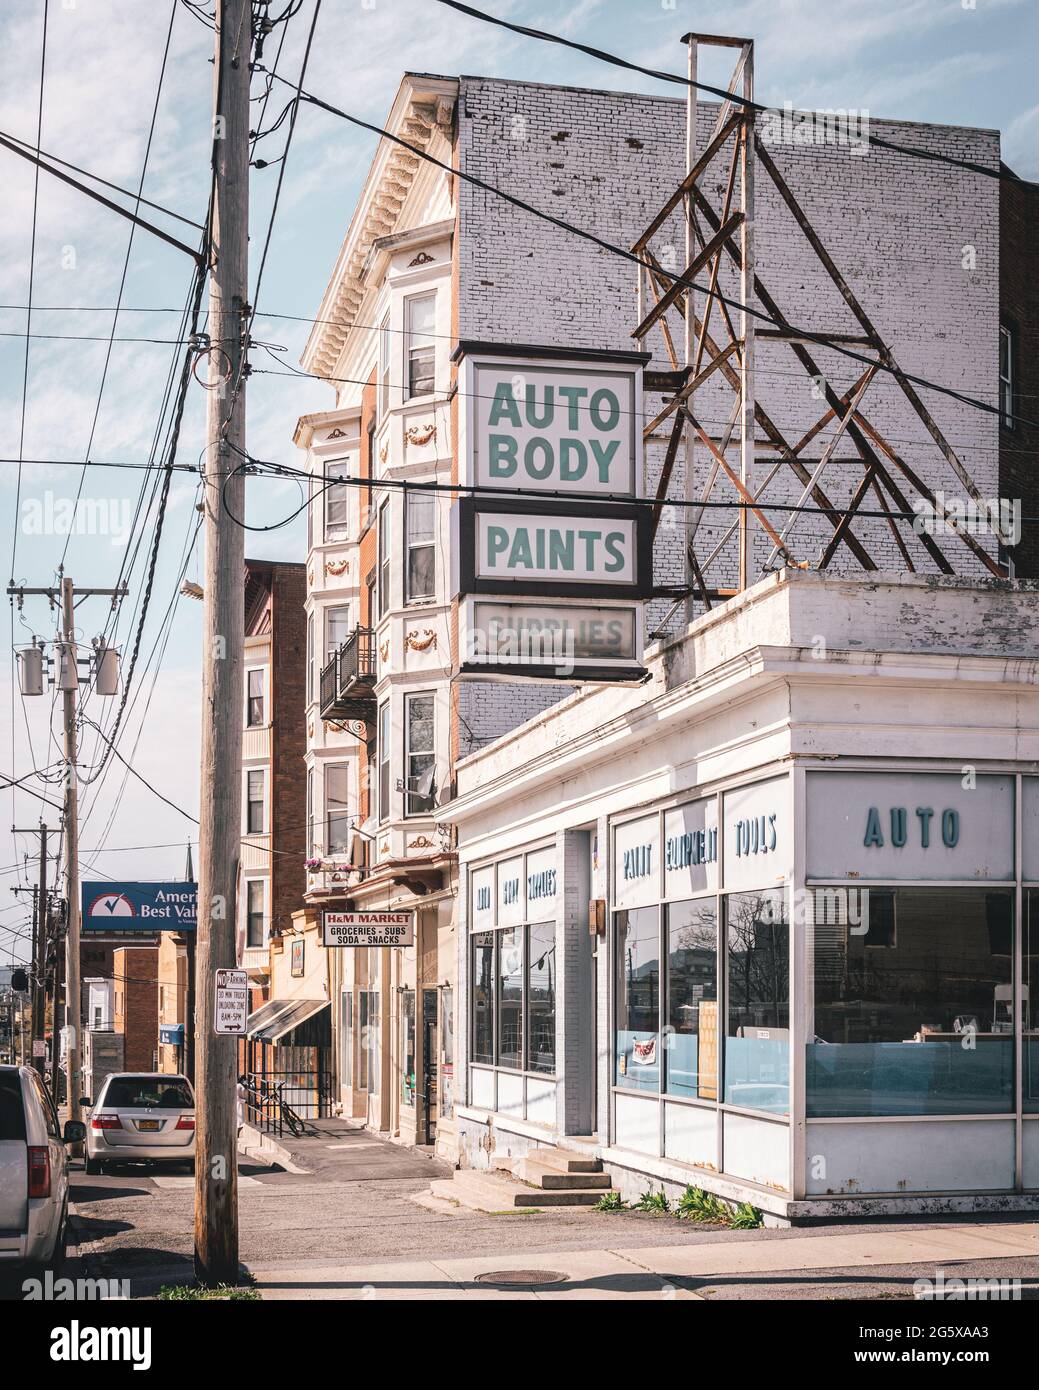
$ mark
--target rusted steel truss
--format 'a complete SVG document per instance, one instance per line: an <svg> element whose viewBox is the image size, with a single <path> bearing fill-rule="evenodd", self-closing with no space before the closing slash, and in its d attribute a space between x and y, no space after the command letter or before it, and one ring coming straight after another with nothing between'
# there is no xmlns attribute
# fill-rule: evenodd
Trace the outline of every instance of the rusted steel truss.
<svg viewBox="0 0 1039 1390"><path fill-rule="evenodd" d="M637 283L637 324L631 335L641 345L659 328L670 371L647 372L647 395L658 390L664 401L644 424L644 439L666 442L652 518L656 531L684 448L685 508L689 584L687 609L738 592L777 565L825 569L843 545L867 572L879 568L852 525L863 504L881 513L907 572L915 572L913 549L919 544L940 572L954 574L954 566L930 531L952 532L992 575L1005 578L1008 569L944 509L939 498L865 414L862 402L878 373L892 378L970 499L983 503L976 485L825 246L770 154L756 138L754 111L741 102L753 100L754 52L751 40L688 33L687 174L631 248L640 258ZM808 303L798 306L796 330L756 272L754 249L755 175L763 170L860 328L860 333L818 331L804 321ZM756 382L756 359L763 348L791 353L827 408L792 445L766 409ZM735 67L710 138L698 149L696 87L700 47L738 49ZM733 407L725 430L715 434L696 416L695 393L716 375L732 389ZM841 394L828 381L813 352L830 346L851 347L868 360L855 382ZM821 482L842 440L852 445L862 474L846 503L833 502ZM702 519L723 479L738 513L706 556L699 551L696 540ZM797 557L797 531L805 508L822 514L833 530L815 560ZM771 514L762 501L773 478L788 468L802 485L793 510ZM709 574L735 536L738 544L738 588L712 587ZM759 526L771 543L767 561L753 573L751 526ZM929 529L913 527L914 498L925 500L934 524ZM738 289L725 299L719 284L725 262ZM774 322L769 326L731 301L743 306L757 304ZM681 220L685 252L679 261L674 242L676 220ZM802 451L828 429L831 435L808 459ZM722 195L718 209L704 185L708 182ZM763 477L754 463L767 464Z"/></svg>

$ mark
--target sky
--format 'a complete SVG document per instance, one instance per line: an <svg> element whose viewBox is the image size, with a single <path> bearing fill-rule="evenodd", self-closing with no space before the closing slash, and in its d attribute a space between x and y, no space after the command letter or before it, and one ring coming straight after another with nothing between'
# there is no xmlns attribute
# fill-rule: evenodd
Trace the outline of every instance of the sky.
<svg viewBox="0 0 1039 1390"><path fill-rule="evenodd" d="M0 544L11 546L11 576L19 585L49 587L62 561L79 588L110 588L128 574L131 593L114 621L107 598L84 598L76 611L78 641L106 632L126 654L132 638L156 510L144 510L144 546L126 544L145 479L147 502L154 474L81 466L84 460L141 463L149 458L171 366L183 350L175 342L192 266L184 254L62 183L0 147L4 200L0 242ZM753 37L757 99L769 105L867 110L874 116L1000 129L1004 160L1021 175L1039 180L1039 107L1034 79L1039 13L1035 0L606 0L482 0L490 13L616 52L643 65L682 71L686 30ZM141 214L192 244L206 207L210 137L212 32L181 0L7 0L0 9L0 133L42 147L45 152L136 191L188 223L142 206ZM99 740L88 726L82 749L82 876L105 879L181 877L197 814L201 605L176 595L182 575L201 579L194 479L180 473L171 488L146 625L118 749L176 811L111 758L98 772ZM674 95L675 88L473 20L433 0L305 0L285 29L278 72L297 79L315 4L320 3L305 88L368 121L383 122L404 71L483 75ZM271 349L254 355L256 369L296 365L309 329L304 319L315 314L373 153L375 137L312 107L303 105L293 137L258 299L255 282L288 122L256 147L270 167L252 170L250 225L256 337ZM39 770L25 785L58 805L60 707L49 695L23 701L14 690L12 646L53 635L55 618L45 598L28 598L7 622L0 708L0 774L17 779ZM331 389L318 382L256 370L248 387L248 442L255 456L299 464L292 436L299 415L333 405ZM37 853L37 838L7 828L58 823L58 811L23 791L5 793L10 819L0 813L0 966L25 955L28 899L3 891L30 881L24 859ZM249 524L271 525L299 505L297 485L266 480L249 484ZM246 538L250 558L305 559L303 522ZM205 391L191 387L177 461L197 464L203 440ZM82 482L95 533L62 535L60 523ZM288 89L276 86L265 109L259 74L253 81L253 126L267 127L281 113ZM114 702L90 695L84 714L107 727ZM267 63L278 51L281 28L268 40ZM707 67L702 80L721 83L728 74Z"/></svg>

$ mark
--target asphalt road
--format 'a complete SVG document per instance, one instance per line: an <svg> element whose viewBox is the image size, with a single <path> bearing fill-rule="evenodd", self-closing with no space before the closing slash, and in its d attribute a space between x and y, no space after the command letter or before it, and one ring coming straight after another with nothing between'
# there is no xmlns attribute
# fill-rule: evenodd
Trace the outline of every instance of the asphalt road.
<svg viewBox="0 0 1039 1390"><path fill-rule="evenodd" d="M490 1215L464 1209L430 1210L412 1200L449 1171L428 1156L358 1133L340 1141L311 1145L306 1156L308 1173L293 1173L245 1161L240 1165L240 1251L243 1265L268 1271L312 1270L315 1289L334 1282L335 1266L486 1256L491 1270L497 1256L542 1255L565 1251L617 1250L725 1241L780 1242L806 1233L781 1229L729 1232L644 1213L601 1214L584 1208ZM72 1173L73 1223L66 1277L124 1279L129 1297L153 1296L162 1286L191 1282L194 1181L189 1174L163 1175L129 1165L99 1177L88 1177L77 1164ZM697 1293L709 1299L911 1299L913 1281L922 1275L920 1264L880 1263L852 1269L777 1270L772 1259L767 1271L691 1281ZM1039 1273L1034 1260L1004 1257L949 1264L948 1275L1022 1279L1022 1299L1039 1298ZM0 1292L6 1299L23 1297L19 1281L9 1279ZM889 1223L900 1234L915 1229L910 1223Z"/></svg>

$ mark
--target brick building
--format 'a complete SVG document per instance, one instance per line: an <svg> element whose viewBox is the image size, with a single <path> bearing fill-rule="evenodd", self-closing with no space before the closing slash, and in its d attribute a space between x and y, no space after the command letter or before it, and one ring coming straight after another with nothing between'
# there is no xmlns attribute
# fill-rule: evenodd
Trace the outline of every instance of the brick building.
<svg viewBox="0 0 1039 1390"><path fill-rule="evenodd" d="M307 777L310 835L305 930L317 949L322 909L403 908L416 914L413 948L329 951L327 968L336 1042L337 1089L346 1110L391 1135L458 1153L457 1104L471 1101L468 1077L456 1071L455 1029L471 1026L457 995L467 976L466 919L448 808L459 762L571 695L571 685L460 680L449 496L406 492L403 483L458 481L457 344L537 344L580 352L631 351L637 308L632 264L422 159L421 152L622 247L629 247L684 176L685 100L482 78L408 75L402 81L385 127L415 150L385 140L379 145L301 360L335 390L335 408L301 418L295 436L313 479L307 569ZM1002 295L1025 297L1032 289L1009 268L1025 230L1012 234L997 179L902 153L820 145L771 151L843 273L907 369L997 404ZM758 268L790 325L849 334L856 323L776 191L761 181L755 215ZM985 497L999 497L1002 482L999 420L947 395L927 400ZM956 496L956 477L893 382L876 380L871 405L904 460L934 488ZM785 434L796 439L818 419L820 394L776 344L758 357L759 395ZM893 143L999 170L998 132L878 120L872 126ZM683 520L667 512L653 548L654 579L661 588L687 582ZM861 534L880 569L904 569L902 542L883 518L862 519ZM696 398L706 424L723 426L731 404L720 382L708 382ZM862 475L859 462L835 457L829 485L836 501L846 503ZM666 596L647 602L647 627L668 638L684 626ZM795 533L800 553L813 560L830 528L806 512ZM823 349L825 378L843 391L862 365ZM661 468L663 444L650 444L639 492L652 494ZM704 102L696 108L700 146L709 139L718 106ZM777 480L770 500L791 504L801 490L794 476ZM706 545L721 539L730 518L711 514L700 527ZM856 560L843 549L831 572L859 572ZM659 329L642 344L666 367ZM958 573L983 574L974 556L961 552ZM720 288L733 297L739 282L724 269ZM935 572L923 550L913 557L920 574ZM761 537L752 554L759 575L767 555ZM686 487L679 458L672 489Z"/></svg>

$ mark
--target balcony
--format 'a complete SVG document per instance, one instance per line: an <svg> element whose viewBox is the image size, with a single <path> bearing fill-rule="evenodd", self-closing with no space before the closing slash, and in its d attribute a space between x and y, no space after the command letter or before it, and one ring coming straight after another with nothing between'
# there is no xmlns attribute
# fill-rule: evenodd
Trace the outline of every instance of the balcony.
<svg viewBox="0 0 1039 1390"><path fill-rule="evenodd" d="M373 629L358 627L340 647L320 673L320 715L321 719L375 722L376 702L373 691L376 679L375 638Z"/></svg>

